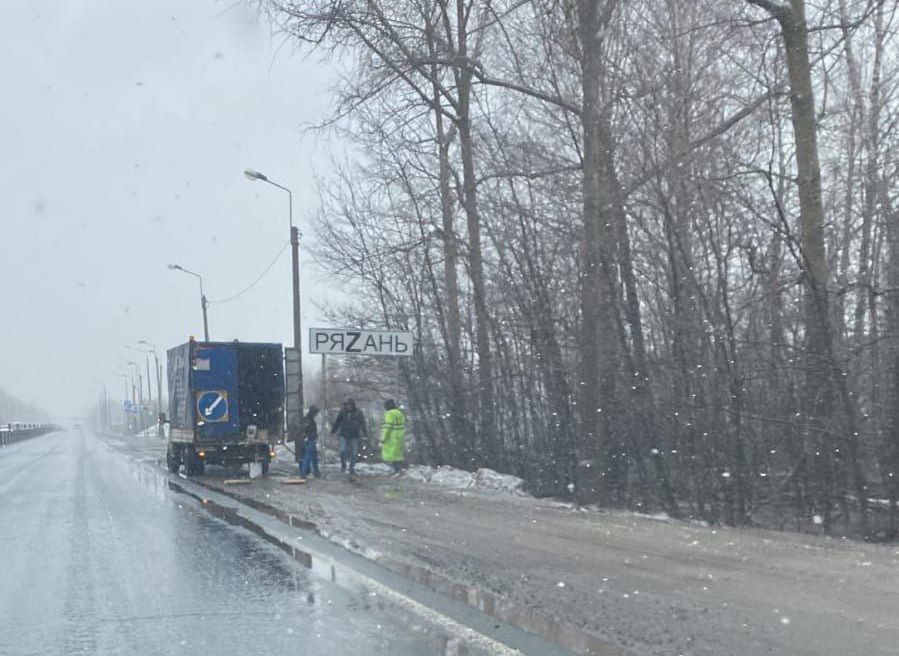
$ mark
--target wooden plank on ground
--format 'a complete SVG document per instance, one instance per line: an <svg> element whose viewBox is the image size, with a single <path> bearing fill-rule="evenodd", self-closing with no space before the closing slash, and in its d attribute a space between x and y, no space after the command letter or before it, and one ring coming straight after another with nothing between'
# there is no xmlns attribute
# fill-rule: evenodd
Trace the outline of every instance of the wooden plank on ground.
<svg viewBox="0 0 899 656"><path fill-rule="evenodd" d="M224 482L225 485L243 485L250 484L252 481L248 478L241 478L237 479L225 479Z"/></svg>
<svg viewBox="0 0 899 656"><path fill-rule="evenodd" d="M281 484L286 485L297 485L306 483L306 479L302 478L290 477L282 479Z"/></svg>

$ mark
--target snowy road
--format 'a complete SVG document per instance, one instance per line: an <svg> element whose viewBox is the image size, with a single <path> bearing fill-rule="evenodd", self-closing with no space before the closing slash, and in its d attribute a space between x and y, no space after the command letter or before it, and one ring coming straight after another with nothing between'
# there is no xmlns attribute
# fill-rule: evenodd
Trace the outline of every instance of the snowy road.
<svg viewBox="0 0 899 656"><path fill-rule="evenodd" d="M365 592L345 589L313 575L252 534L211 517L191 497L171 491L164 476L133 462L88 432L69 431L38 438L0 449L0 655L149 654L371 654L412 655L445 653L446 639L422 626L412 627L393 618L389 609L371 603Z"/></svg>

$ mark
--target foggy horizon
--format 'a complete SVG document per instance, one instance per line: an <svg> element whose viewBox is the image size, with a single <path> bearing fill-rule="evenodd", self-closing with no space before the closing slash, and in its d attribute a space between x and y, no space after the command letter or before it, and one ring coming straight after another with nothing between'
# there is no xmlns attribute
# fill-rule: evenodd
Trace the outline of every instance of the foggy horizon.
<svg viewBox="0 0 899 656"><path fill-rule="evenodd" d="M9 320L3 322L4 347L0 350L0 388L60 419L84 413L106 384L112 397L121 396L121 378L115 374L129 359L143 364L144 355L124 348L144 339L161 351L203 333L197 279L166 268L172 262L204 275L211 339L292 343L287 195L279 189L244 178L243 169L254 168L294 191L294 220L300 226L304 330L314 322L328 295L320 272L311 261L308 222L319 207L313 180L330 160L329 140L304 129L327 115L332 71L315 57L304 57L272 31L267 19L245 6L209 1L189 5L169 0L135 8L106 0L87 7L74 3L5 4L2 9L4 69L0 76L10 102L2 107L2 137L10 154L0 166L0 188L8 203L1 232L5 246L0 269L6 282L1 303ZM280 252L279 260L251 290L223 304L258 278Z"/></svg>

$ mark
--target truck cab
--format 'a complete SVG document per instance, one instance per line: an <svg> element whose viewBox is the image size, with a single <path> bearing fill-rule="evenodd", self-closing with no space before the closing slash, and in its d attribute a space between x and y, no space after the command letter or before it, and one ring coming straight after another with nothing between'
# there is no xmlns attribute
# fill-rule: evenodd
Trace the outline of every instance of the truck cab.
<svg viewBox="0 0 899 656"><path fill-rule="evenodd" d="M265 474L273 456L274 445L283 439L284 381L282 357L283 350L281 344L232 342L200 342L192 340L167 351L170 426L167 448L167 465L170 471L177 472L183 463L188 475L203 474L207 463L231 466L247 463L260 463Z"/></svg>

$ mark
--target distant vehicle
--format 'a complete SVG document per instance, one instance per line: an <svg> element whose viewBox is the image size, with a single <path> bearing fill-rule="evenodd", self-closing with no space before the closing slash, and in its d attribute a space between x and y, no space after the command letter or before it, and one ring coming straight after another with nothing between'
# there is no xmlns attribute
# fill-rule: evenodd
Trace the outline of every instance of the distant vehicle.
<svg viewBox="0 0 899 656"><path fill-rule="evenodd" d="M267 474L276 443L282 439L284 430L284 380L281 344L229 342L200 342L192 340L168 351L169 429L167 452L167 468L176 473L183 463L188 475L203 474L207 462L229 466L245 463L261 463L263 474Z"/></svg>

